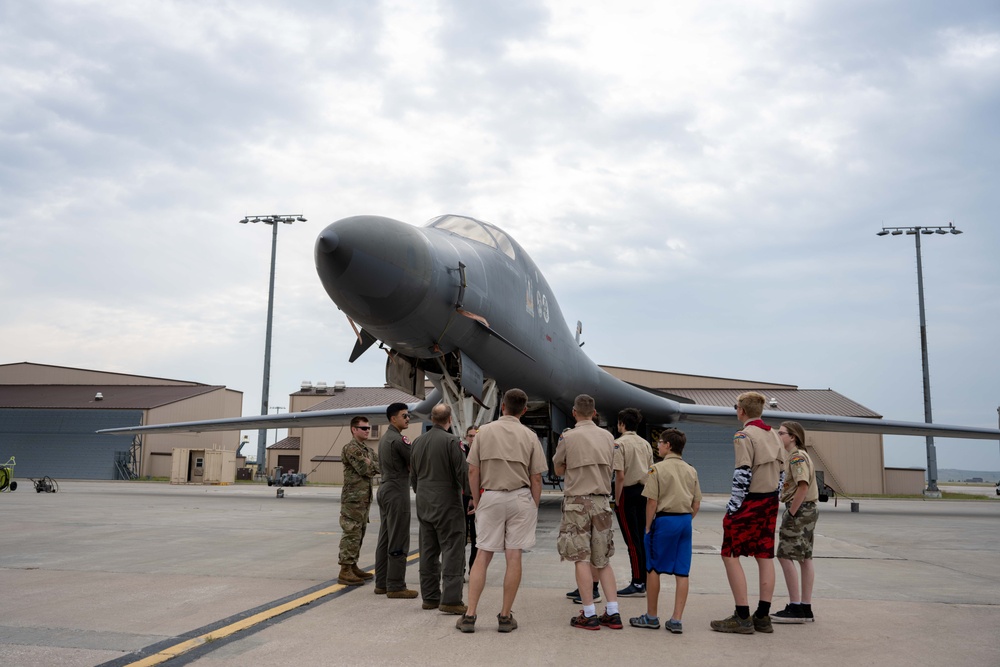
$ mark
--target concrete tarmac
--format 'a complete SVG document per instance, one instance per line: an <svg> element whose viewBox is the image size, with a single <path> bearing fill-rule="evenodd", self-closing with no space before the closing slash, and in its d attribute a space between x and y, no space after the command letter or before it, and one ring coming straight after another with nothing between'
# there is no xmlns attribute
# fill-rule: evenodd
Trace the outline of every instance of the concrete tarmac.
<svg viewBox="0 0 1000 667"><path fill-rule="evenodd" d="M816 544L815 624L775 626L773 635L722 635L709 630L709 621L732 614L733 603L719 554L725 496L707 496L695 523L695 553L683 635L628 627L627 618L645 612L645 599L620 599L625 629L587 632L571 628L568 621L581 610L563 595L575 587L572 565L560 562L555 547L561 496L548 490L543 496L536 549L524 555L524 578L513 610L520 628L510 635L495 632L504 562L501 554L493 559L475 633L467 636L454 629L456 617L421 609L420 600L391 600L373 595L372 586L337 586L339 487L288 488L279 500L274 489L261 485L207 487L135 482L62 482L59 494L36 493L26 479L19 490L0 494L0 655L1 665L200 665L213 667L266 664L324 665L443 664L484 665L627 664L669 660L675 664L765 665L798 656L812 664L1000 666L1000 500L860 500L860 513L851 513L849 502L821 504ZM379 515L373 511L359 564L368 570L373 566ZM617 533L618 552L611 561L622 586L629 580L628 559ZM659 605L660 619L670 617L674 582L665 577ZM756 565L744 558L752 605L756 605ZM782 574L778 567L774 609L786 603ZM416 556L406 575L411 588L419 587ZM417 547L415 510L411 548Z"/></svg>

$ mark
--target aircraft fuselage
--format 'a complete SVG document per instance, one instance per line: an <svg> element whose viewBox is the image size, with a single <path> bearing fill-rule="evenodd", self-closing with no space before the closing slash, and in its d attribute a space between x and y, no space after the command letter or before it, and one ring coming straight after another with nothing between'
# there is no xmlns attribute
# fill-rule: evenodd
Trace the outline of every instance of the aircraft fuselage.
<svg viewBox="0 0 1000 667"><path fill-rule="evenodd" d="M586 356L575 341L547 282L525 250L500 230L488 224L457 216L441 216L421 228L378 216L356 216L333 223L322 232L316 244L316 266L328 295L348 316L376 338L408 357L427 360L461 350L502 388L520 387L533 398L549 400L567 415L577 393L593 393L603 414L628 406L640 407L652 420L670 421L675 412L666 400L626 384L604 372ZM469 237L475 234L486 234L484 243ZM462 231L467 226L468 234L448 230L449 225Z"/></svg>

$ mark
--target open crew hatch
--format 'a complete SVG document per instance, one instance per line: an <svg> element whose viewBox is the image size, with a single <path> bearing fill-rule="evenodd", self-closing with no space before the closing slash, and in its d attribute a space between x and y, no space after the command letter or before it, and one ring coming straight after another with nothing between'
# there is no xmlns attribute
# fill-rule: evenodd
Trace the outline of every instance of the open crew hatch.
<svg viewBox="0 0 1000 667"><path fill-rule="evenodd" d="M465 216L452 215L448 214L437 217L429 221L425 226L445 230L467 239L487 245L501 251L512 260L516 259L513 244L505 233L493 225Z"/></svg>

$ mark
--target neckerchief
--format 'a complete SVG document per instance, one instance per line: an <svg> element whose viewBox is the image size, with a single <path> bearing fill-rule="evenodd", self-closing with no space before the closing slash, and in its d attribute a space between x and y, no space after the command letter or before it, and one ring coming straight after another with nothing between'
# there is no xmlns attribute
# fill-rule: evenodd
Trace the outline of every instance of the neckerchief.
<svg viewBox="0 0 1000 667"><path fill-rule="evenodd" d="M765 423L760 419L757 419L749 422L744 426L755 426L760 428L766 431L770 431L771 427Z"/></svg>

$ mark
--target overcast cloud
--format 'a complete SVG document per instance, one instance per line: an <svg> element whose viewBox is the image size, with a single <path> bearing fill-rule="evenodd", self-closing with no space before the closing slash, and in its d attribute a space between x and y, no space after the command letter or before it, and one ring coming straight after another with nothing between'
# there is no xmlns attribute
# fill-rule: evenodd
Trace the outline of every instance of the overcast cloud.
<svg viewBox="0 0 1000 667"><path fill-rule="evenodd" d="M271 228L235 224L245 214L303 213L310 221L280 227L270 403L282 407L303 380L381 385L383 360L376 349L349 365L353 336L346 320L326 298L312 264L312 245L322 227L349 214L380 214L417 224L445 212L470 215L495 223L515 237L543 268L570 325L582 319L587 352L598 363L834 389L891 419L923 420L914 243L912 237L875 237L881 226L956 224L965 234L922 237L934 418L943 423L996 427L1000 400L1000 231L999 225L1000 4L983 2L615 2L380 2L0 2L0 363L27 361L222 384L244 392L244 414L259 413ZM997 442L937 440L939 466L1000 471ZM922 438L887 438L886 465L925 466Z"/></svg>

